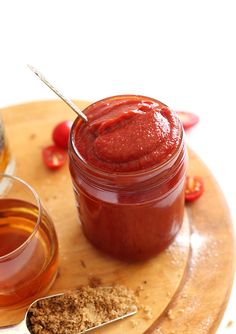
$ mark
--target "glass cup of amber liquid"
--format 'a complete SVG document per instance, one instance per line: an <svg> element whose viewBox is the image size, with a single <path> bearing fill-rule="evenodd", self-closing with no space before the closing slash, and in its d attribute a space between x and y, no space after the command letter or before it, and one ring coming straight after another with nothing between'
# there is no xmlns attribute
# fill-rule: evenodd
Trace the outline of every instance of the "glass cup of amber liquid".
<svg viewBox="0 0 236 334"><path fill-rule="evenodd" d="M0 173L4 173L12 175L14 172L15 166L15 162L10 151L9 146L5 132L4 125L0 114Z"/></svg>
<svg viewBox="0 0 236 334"><path fill-rule="evenodd" d="M38 297L46 293L54 281L57 273L58 263L58 243L56 233L51 219L43 207L38 195L31 186L24 181L17 177L8 175L0 174L0 313L8 310L17 309L29 304Z"/></svg>

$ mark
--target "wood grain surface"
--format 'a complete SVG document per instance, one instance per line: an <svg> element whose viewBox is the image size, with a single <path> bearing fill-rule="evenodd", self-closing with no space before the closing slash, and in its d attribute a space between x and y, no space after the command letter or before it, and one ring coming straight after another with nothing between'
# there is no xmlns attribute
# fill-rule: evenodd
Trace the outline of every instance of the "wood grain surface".
<svg viewBox="0 0 236 334"><path fill-rule="evenodd" d="M62 101L39 101L5 108L0 111L3 117L11 148L16 160L16 175L23 178L33 186L41 198L45 207L53 219L59 239L60 257L59 275L49 293L59 292L78 287L82 284L88 284L94 277L99 278L104 285L119 283L139 291L139 300L140 310L137 315L106 327L93 333L125 333L194 334L215 333L226 307L232 284L234 269L234 248L232 224L227 205L219 188L211 173L200 159L190 149L189 154L189 173L203 177L205 184L205 193L199 200L186 207L186 213L183 226L174 243L165 251L158 256L148 261L131 264L115 260L95 249L83 236L77 215L70 177L67 164L57 171L50 171L44 165L41 158L41 151L43 147L52 144L51 134L53 127L62 120L75 118L74 114ZM0 310L0 326L16 323L23 319L24 309L16 310ZM89 102L78 102L81 108L85 107Z"/></svg>

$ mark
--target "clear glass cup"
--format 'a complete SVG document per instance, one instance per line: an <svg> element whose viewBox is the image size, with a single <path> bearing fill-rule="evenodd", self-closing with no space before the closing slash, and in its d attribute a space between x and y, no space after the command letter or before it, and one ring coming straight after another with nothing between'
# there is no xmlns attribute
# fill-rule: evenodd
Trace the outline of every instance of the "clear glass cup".
<svg viewBox="0 0 236 334"><path fill-rule="evenodd" d="M56 233L51 219L43 207L39 197L33 188L20 178L8 175L0 174L0 313L9 310L16 309L29 304L38 297L47 292L56 277L58 266L58 242Z"/></svg>
<svg viewBox="0 0 236 334"><path fill-rule="evenodd" d="M0 173L5 173L9 175L11 175L14 173L15 167L15 161L13 157L9 148L9 146L6 134L5 135L5 130L3 122L1 115L0 116Z"/></svg>

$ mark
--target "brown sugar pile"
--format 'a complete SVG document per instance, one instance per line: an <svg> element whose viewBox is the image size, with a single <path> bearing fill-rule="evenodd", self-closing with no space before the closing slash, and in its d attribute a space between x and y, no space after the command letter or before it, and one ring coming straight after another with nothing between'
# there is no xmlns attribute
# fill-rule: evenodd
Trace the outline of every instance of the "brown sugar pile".
<svg viewBox="0 0 236 334"><path fill-rule="evenodd" d="M123 315L129 312L137 310L136 303L136 299L133 291L121 285L118 285L113 287L82 287L76 290L63 295L38 301L30 308L27 319L27 324L32 334L75 334Z"/></svg>

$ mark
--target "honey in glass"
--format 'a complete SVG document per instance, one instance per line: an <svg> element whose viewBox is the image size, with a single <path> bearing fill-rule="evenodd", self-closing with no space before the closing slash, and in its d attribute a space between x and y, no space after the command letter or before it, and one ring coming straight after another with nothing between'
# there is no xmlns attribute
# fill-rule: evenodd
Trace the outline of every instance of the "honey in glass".
<svg viewBox="0 0 236 334"><path fill-rule="evenodd" d="M16 309L29 304L39 296L45 293L50 287L56 276L58 264L58 243L56 233L51 219L43 207L35 191L27 184L18 178L4 175L0 175L0 179L4 194L1 194L1 186L0 189L0 313L10 309ZM9 186L7 194L5 192L4 180Z"/></svg>

